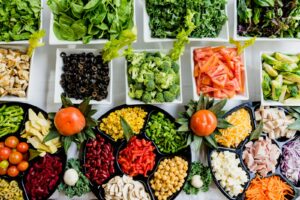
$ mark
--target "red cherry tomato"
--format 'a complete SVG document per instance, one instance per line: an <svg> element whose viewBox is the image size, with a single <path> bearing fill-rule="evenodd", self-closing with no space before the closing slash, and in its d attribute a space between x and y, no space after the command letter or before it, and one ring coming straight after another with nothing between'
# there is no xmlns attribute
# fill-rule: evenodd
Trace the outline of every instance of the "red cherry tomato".
<svg viewBox="0 0 300 200"><path fill-rule="evenodd" d="M10 163L15 165L20 163L23 159L23 155L19 152L12 152L9 157L9 161Z"/></svg>
<svg viewBox="0 0 300 200"><path fill-rule="evenodd" d="M7 174L12 177L16 177L19 173L19 171L16 166L10 166L7 171Z"/></svg>
<svg viewBox="0 0 300 200"><path fill-rule="evenodd" d="M9 157L11 153L11 149L7 147L4 147L0 149L0 159L3 160L7 160Z"/></svg>
<svg viewBox="0 0 300 200"><path fill-rule="evenodd" d="M16 148L19 143L19 139L17 137L13 136L8 136L10 137L6 138L5 143L6 146L12 148Z"/></svg>
<svg viewBox="0 0 300 200"><path fill-rule="evenodd" d="M2 147L6 147L5 146L4 142L0 142L0 150Z"/></svg>
<svg viewBox="0 0 300 200"><path fill-rule="evenodd" d="M5 175L7 172L7 167L6 169L4 168L0 168L0 175Z"/></svg>
<svg viewBox="0 0 300 200"><path fill-rule="evenodd" d="M23 142L19 143L17 146L17 150L22 153L26 153L28 151L29 147L27 143Z"/></svg>
<svg viewBox="0 0 300 200"><path fill-rule="evenodd" d="M18 170L20 171L24 171L28 169L29 165L30 164L26 161L23 161L19 163L17 167Z"/></svg>

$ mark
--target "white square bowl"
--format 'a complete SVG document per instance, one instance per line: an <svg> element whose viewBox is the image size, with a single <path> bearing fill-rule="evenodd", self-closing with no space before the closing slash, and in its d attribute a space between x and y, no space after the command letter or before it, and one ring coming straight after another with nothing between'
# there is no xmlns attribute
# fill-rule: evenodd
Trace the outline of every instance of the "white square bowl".
<svg viewBox="0 0 300 200"><path fill-rule="evenodd" d="M127 105L142 104L147 104L139 100L133 99L128 95L129 91L128 78L128 66L126 58L125 61L125 76L126 94L126 103ZM150 103L153 105L162 105L177 104L181 104L183 101L182 81L181 70L181 63L180 59L176 62L179 64L179 68L180 86L180 94L173 102L155 103ZM135 53L140 52L161 52L165 54L169 51L167 50L156 49L158 50L150 49L147 50L138 50L134 51Z"/></svg>
<svg viewBox="0 0 300 200"><path fill-rule="evenodd" d="M54 18L54 16L50 8L50 19L49 36L49 45L83 45L83 44L82 40L77 41L59 40L56 36L53 30ZM93 39L87 44L104 44L109 41L107 40L109 39ZM133 12L134 12L133 16L134 26L136 26L136 9L135 0L133 2Z"/></svg>
<svg viewBox="0 0 300 200"><path fill-rule="evenodd" d="M75 54L86 53L90 52L98 55L101 50L99 49L66 49L60 48L56 50L56 61L55 80L54 99L54 103L61 103L61 95L64 91L60 84L61 76L63 72L62 68L63 66L63 61L60 55L61 52L65 52L67 55L75 53ZM108 94L107 98L100 101L92 100L89 102L92 104L102 104L107 105L112 103L112 89L113 77L112 79L113 69L112 62L110 62L109 65L109 72L110 82L108 88ZM72 98L69 99L75 104L79 104L83 101L78 99Z"/></svg>
<svg viewBox="0 0 300 200"><path fill-rule="evenodd" d="M208 47L209 46L204 46L200 47L191 47L191 74L192 82L193 96L193 100L198 101L200 96L197 93L196 81L194 77L194 65L195 67L194 60L194 50L196 49ZM246 57L245 52L242 55L241 54L244 65L245 71L245 89L244 94L240 94L236 95L232 98L229 100L249 100L249 96L248 81L247 66L246 61ZM229 48L234 47L232 46L226 46ZM218 47L216 46L211 46L214 47Z"/></svg>
<svg viewBox="0 0 300 200"><path fill-rule="evenodd" d="M11 41L7 42L3 41L0 41L0 44L4 44L15 45L20 45L29 44L29 40L21 40L19 41ZM41 0L41 8L42 6L40 13L40 25L39 30L42 30L43 26L43 6L42 8L43 4L43 1ZM41 38L40 42L43 42L43 38Z"/></svg>
<svg viewBox="0 0 300 200"><path fill-rule="evenodd" d="M153 38L151 35L151 31L149 25L149 23L150 19L146 9L146 2L144 2L143 7L143 17L144 23L143 21L144 37L144 42L148 43L155 42L172 42L176 40L175 38ZM229 17L223 26L221 31L218 37L214 38L190 38L188 39L192 42L201 41L220 42L228 42L229 40L229 22L228 24ZM225 6L225 11L228 18L228 5ZM145 1L147 0L143 0Z"/></svg>
<svg viewBox="0 0 300 200"><path fill-rule="evenodd" d="M237 0L234 0L234 25L233 39L239 41L243 41L251 39L253 37L247 37L238 35L237 29L238 25L238 17L237 4ZM256 41L274 42L274 41L278 42L293 41L300 41L300 39L294 38L276 38L262 37L258 37L257 36Z"/></svg>
<svg viewBox="0 0 300 200"><path fill-rule="evenodd" d="M32 72L35 55L35 51L34 51L30 60L29 77L28 85L26 93L26 97L19 97L10 95L2 97L0 97L0 101L6 101L23 102L28 102L30 95L31 97L32 89L31 87L32 83L32 78L33 80ZM8 49L19 50L23 52L26 52L28 47L28 45L17 45L19 46L11 45L0 45L0 48Z"/></svg>
<svg viewBox="0 0 300 200"><path fill-rule="evenodd" d="M265 100L263 95L262 84L263 80L262 75L263 68L262 63L263 65L262 58L262 54L265 54L270 55L274 53L275 53L275 51L273 52L267 51L263 51L259 53L260 59L260 67L259 71L260 81L259 83L261 100L261 104L265 106L300 106L300 101L299 99L297 104L296 102L290 103L284 103L277 101L269 100ZM300 53L295 51L291 51L289 52L281 52L279 53L290 54L295 54Z"/></svg>

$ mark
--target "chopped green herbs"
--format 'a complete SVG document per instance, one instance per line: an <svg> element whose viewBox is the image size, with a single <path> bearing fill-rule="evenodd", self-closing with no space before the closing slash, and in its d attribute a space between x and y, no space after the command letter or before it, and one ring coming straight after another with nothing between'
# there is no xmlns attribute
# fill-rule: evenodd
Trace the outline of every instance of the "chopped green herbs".
<svg viewBox="0 0 300 200"><path fill-rule="evenodd" d="M0 41L7 41L5 42L14 41L27 40L30 38L31 34L39 30L40 26L40 22L41 0L1 0L0 3Z"/></svg>
<svg viewBox="0 0 300 200"><path fill-rule="evenodd" d="M227 0L164 0L146 0L146 7L150 20L149 26L151 30L152 37L157 38L175 38L182 29L182 28L187 29L184 26L185 17L190 9L195 14L193 18L193 22L197 28L190 34L190 37L195 38L203 38L207 37L212 38L218 37L227 19L225 7Z"/></svg>
<svg viewBox="0 0 300 200"><path fill-rule="evenodd" d="M257 0L253 1L243 0L237 0L238 25L237 29L239 36L250 36L278 38L300 38L300 1L282 0Z"/></svg>
<svg viewBox="0 0 300 200"><path fill-rule="evenodd" d="M61 1L53 0L48 0L47 3L54 15L54 19L53 30L57 38L60 40L76 41L81 40L85 43L89 43L93 39L113 39L118 38L123 30L130 29L134 26L133 18L134 12L133 0L107 0L103 1L99 0L59 0Z"/></svg>

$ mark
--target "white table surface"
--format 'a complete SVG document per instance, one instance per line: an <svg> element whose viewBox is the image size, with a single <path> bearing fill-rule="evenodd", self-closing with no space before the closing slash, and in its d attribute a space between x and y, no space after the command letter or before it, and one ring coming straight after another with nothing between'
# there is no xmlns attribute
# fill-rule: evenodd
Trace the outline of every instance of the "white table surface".
<svg viewBox="0 0 300 200"><path fill-rule="evenodd" d="M56 47L64 48L68 46L48 46L49 32L50 11L46 4L46 0L44 0L43 6L44 10L44 19L43 28L47 31L47 35L44 39L46 45L36 50L36 56L34 61L32 77L32 94L29 98L28 103L35 105L47 111L56 111L61 106L58 104L54 104L54 91L55 57ZM287 52L298 49L300 53L300 42L257 42L254 46L247 49L246 53L250 100L257 101L260 99L259 76L259 51L280 51ZM125 85L124 58L120 58L113 61L113 104L109 106L95 106L98 111L95 117L99 117L103 113L116 106L125 103ZM192 83L190 67L190 46L224 45L224 43L200 42L193 42L188 45L184 54L181 59L182 65L183 97L186 104L192 97ZM136 4L138 36L138 42L134 44L134 49L167 49L172 47L172 43L153 43L151 44L143 42L143 25L142 1L137 0ZM183 191L176 199L181 200L224 200L226 199L213 183L208 193L200 193L196 196L186 196ZM170 105L161 107L169 112L175 117L178 112L183 110L183 105ZM234 0L229 0L229 21L230 35L232 38L233 28L233 4ZM61 193L55 192L50 199L69 199ZM100 48L104 45L77 45L76 48ZM241 103L240 101L229 101L226 108L228 109ZM96 199L92 192L80 198L73 199ZM194 151L193 154L193 160L199 159L199 153ZM201 155L201 160L205 162L205 155ZM76 154L73 148L72 150L71 154ZM69 46L71 48L75 48L75 46Z"/></svg>

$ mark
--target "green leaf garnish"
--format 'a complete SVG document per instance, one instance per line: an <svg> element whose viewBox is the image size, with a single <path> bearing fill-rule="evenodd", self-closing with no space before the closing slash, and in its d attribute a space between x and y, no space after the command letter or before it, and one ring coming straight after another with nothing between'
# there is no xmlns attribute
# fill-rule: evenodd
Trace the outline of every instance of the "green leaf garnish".
<svg viewBox="0 0 300 200"><path fill-rule="evenodd" d="M263 121L260 121L260 122L256 129L252 132L250 137L250 141L259 139L260 135L261 136L263 129Z"/></svg>
<svg viewBox="0 0 300 200"><path fill-rule="evenodd" d="M127 141L129 141L131 137L135 135L132 129L125 119L121 116L120 115L120 120L124 135Z"/></svg>

